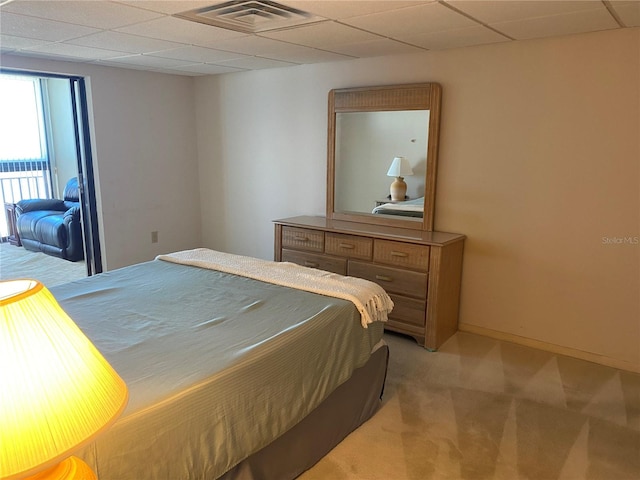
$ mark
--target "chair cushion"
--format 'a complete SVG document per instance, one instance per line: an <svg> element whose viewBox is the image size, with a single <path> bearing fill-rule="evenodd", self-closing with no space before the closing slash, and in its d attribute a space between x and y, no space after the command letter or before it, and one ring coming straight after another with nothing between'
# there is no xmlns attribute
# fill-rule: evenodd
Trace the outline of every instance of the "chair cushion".
<svg viewBox="0 0 640 480"><path fill-rule="evenodd" d="M45 244L65 249L68 245L68 237L63 218L63 212L42 210L29 212L21 215L17 218L16 227L21 239L33 240Z"/></svg>
<svg viewBox="0 0 640 480"><path fill-rule="evenodd" d="M57 199L27 199L19 201L16 205L16 212L20 215L32 211L43 210L63 212L69 208L64 201Z"/></svg>

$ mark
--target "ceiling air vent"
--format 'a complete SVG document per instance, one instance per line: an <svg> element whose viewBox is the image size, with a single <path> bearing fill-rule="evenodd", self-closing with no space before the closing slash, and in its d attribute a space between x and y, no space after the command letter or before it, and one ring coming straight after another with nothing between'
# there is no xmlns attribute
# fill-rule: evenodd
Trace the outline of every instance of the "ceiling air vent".
<svg viewBox="0 0 640 480"><path fill-rule="evenodd" d="M247 33L255 33L298 26L326 20L326 19L291 7L267 0L234 0L218 4L175 14L174 16L188 20Z"/></svg>

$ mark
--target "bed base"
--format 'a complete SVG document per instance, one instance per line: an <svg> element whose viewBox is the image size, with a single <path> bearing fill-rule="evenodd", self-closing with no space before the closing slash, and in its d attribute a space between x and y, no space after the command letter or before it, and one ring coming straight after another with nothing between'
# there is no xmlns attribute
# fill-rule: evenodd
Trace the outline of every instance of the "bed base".
<svg viewBox="0 0 640 480"><path fill-rule="evenodd" d="M388 364L388 345L383 345L374 352L364 366L354 371L350 379L335 390L315 409L299 423L279 438L241 462L222 476L220 480L287 480L296 478L314 465L349 434L372 416L380 408Z"/></svg>

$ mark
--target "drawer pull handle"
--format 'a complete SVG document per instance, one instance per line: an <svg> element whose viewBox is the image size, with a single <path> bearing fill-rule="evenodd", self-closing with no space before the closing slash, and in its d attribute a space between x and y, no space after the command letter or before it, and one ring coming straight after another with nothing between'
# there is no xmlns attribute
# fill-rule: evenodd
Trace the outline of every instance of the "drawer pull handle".
<svg viewBox="0 0 640 480"><path fill-rule="evenodd" d="M309 239L308 237L296 235L295 237L294 235L294 239L298 241L305 242L309 241Z"/></svg>
<svg viewBox="0 0 640 480"><path fill-rule="evenodd" d="M349 249L354 249L355 247L355 246L351 244L342 243L338 245L340 248Z"/></svg>
<svg viewBox="0 0 640 480"><path fill-rule="evenodd" d="M375 276L376 280L378 280L388 282L392 282L393 280L393 278L388 276L382 275L377 275Z"/></svg>
<svg viewBox="0 0 640 480"><path fill-rule="evenodd" d="M319 265L319 264L315 262L305 261L304 264L304 266L313 268L317 268Z"/></svg>
<svg viewBox="0 0 640 480"><path fill-rule="evenodd" d="M390 255L396 257L408 257L408 254L404 252L392 251L391 251Z"/></svg>

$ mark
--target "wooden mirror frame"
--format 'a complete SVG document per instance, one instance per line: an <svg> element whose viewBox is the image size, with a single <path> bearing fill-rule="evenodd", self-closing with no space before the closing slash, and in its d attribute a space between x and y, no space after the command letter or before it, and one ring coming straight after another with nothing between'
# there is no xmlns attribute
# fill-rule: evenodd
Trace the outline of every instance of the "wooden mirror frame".
<svg viewBox="0 0 640 480"><path fill-rule="evenodd" d="M355 222L399 227L416 230L433 231L435 204L436 177L439 136L442 87L436 83L415 84L339 89L329 91L328 112L328 151L327 174L327 219L342 220ZM378 215L355 212L334 212L335 202L336 113L349 112L402 111L400 110L429 110L428 140L426 147L425 203L422 221L413 221L388 215Z"/></svg>

